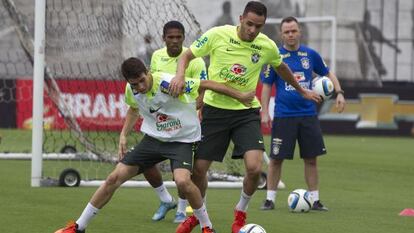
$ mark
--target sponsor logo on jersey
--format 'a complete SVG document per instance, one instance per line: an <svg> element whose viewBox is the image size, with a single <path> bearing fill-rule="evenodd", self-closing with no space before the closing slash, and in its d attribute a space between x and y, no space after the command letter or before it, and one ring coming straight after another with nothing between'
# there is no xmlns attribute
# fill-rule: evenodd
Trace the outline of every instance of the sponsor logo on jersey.
<svg viewBox="0 0 414 233"><path fill-rule="evenodd" d="M304 72L294 72L293 74L296 80L302 88L306 89L310 89L310 81L306 81L306 78ZM285 83L285 90L288 91L296 91L296 89L291 85L286 82Z"/></svg>
<svg viewBox="0 0 414 233"><path fill-rule="evenodd" d="M196 40L195 45L196 48L200 48L208 41L208 37L207 36L203 36L205 37L202 37Z"/></svg>
<svg viewBox="0 0 414 233"><path fill-rule="evenodd" d="M300 52L299 50L298 55L299 56L308 56L307 53L308 52Z"/></svg>
<svg viewBox="0 0 414 233"><path fill-rule="evenodd" d="M230 71L236 75L239 75L240 76L245 74L247 68L244 66L240 64L234 64L231 68L230 70L232 70Z"/></svg>
<svg viewBox="0 0 414 233"><path fill-rule="evenodd" d="M246 85L248 81L247 79L243 77L245 74L247 70L248 69L244 66L240 64L234 64L230 69L224 68L220 71L219 76L222 79L226 81L235 83L241 86L245 86Z"/></svg>
<svg viewBox="0 0 414 233"><path fill-rule="evenodd" d="M230 38L229 42L233 44L241 45L240 44L240 42L232 38Z"/></svg>
<svg viewBox="0 0 414 233"><path fill-rule="evenodd" d="M256 53L253 53L251 57L251 61L254 63L257 63L260 59L260 54L255 52Z"/></svg>
<svg viewBox="0 0 414 233"><path fill-rule="evenodd" d="M310 67L310 62L308 58L307 57L303 57L302 59L301 57L301 63L303 68L305 69L309 69Z"/></svg>
<svg viewBox="0 0 414 233"><path fill-rule="evenodd" d="M157 114L156 119L156 127L157 131L171 131L176 130L182 128L182 125L179 119L174 119L165 114Z"/></svg>
<svg viewBox="0 0 414 233"><path fill-rule="evenodd" d="M252 49L261 50L262 48L262 47L258 45L253 44L250 46Z"/></svg>
<svg viewBox="0 0 414 233"><path fill-rule="evenodd" d="M293 74L297 82L305 81L306 77L305 79L305 75L304 72L294 72L294 74Z"/></svg>
<svg viewBox="0 0 414 233"><path fill-rule="evenodd" d="M290 53L285 53L287 54L281 54L281 58L283 59L287 58L291 56Z"/></svg>

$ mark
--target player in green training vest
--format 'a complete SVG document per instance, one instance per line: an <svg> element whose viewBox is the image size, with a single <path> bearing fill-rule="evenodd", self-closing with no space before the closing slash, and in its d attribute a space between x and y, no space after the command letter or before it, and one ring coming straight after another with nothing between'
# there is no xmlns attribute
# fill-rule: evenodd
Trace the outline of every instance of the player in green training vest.
<svg viewBox="0 0 414 233"><path fill-rule="evenodd" d="M150 67L151 73L161 72L175 75L177 67L178 58L182 55L187 48L182 46L185 38L185 28L179 21L168 21L163 28L163 37L166 47L156 50L152 55ZM164 219L168 211L177 207L177 211L174 220L175 223L179 223L184 221L186 217L186 211L187 201L183 195L179 193L178 205L168 191L167 187L163 183L162 177L161 173L157 167L156 167L145 170L144 175L147 180L155 190L160 200L160 205L151 220L158 221ZM195 79L206 80L207 78L206 66L202 58L196 58L190 62L188 67L185 72L186 77ZM126 144L126 140L121 142Z"/></svg>
<svg viewBox="0 0 414 233"><path fill-rule="evenodd" d="M103 183L95 192L77 220L58 230L54 233L84 233L89 223L111 199L118 188L125 182L141 172L153 167L158 163L169 159L176 186L185 196L188 200L200 222L202 233L215 233L203 201L200 191L191 180L191 175L193 160L193 145L201 139L201 127L196 108L196 97L206 89L212 89L218 92L232 96L248 106L254 97L254 92L243 93L227 86L210 80L199 80L187 78L185 91L176 98L168 94L168 87L173 75L159 72L155 73L148 72L144 64L140 59L132 57L125 60L121 66L121 72L127 83L125 93L125 103L129 106L121 133L120 140L126 140L127 135L133 128L138 118L142 117L141 131L144 135L143 139L136 145L128 150L124 147L118 150L119 162Z"/></svg>
<svg viewBox="0 0 414 233"><path fill-rule="evenodd" d="M203 34L181 57L178 63L176 77L171 81L170 91L174 96L181 92L184 84L184 72L190 61L196 57L200 57L210 55L209 79L226 84L240 91L251 91L256 89L262 67L266 64L272 65L281 77L296 89L303 97L317 102L321 101L320 97L314 92L304 89L298 84L288 66L283 63L276 44L264 34L260 33L265 23L267 13L267 9L261 2L251 1L247 3L243 13L239 18L240 24L235 26L226 25L212 28ZM206 177L208 169L213 161L223 162L230 140L234 143L233 158L243 159L246 168L243 186L239 201L235 207L234 214L234 221L231 228L233 233L238 233L241 227L246 224L246 212L248 204L257 187L261 171L264 147L260 118L260 104L256 97L253 101L251 107L244 106L236 100L213 91L205 91L204 104L202 115L202 138L195 155L194 169L192 178L204 197L207 186ZM183 233L189 233L198 223L194 215L179 225L176 232Z"/></svg>

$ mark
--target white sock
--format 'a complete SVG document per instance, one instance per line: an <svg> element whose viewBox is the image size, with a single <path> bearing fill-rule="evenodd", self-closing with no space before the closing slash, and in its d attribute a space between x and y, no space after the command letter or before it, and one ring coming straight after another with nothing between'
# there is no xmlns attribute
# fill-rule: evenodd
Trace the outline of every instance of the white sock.
<svg viewBox="0 0 414 233"><path fill-rule="evenodd" d="M205 204L203 204L201 208L197 209L194 209L194 214L200 222L200 224L201 228L208 227L212 228L212 224L209 218L206 208Z"/></svg>
<svg viewBox="0 0 414 233"><path fill-rule="evenodd" d="M277 191L275 190L267 190L267 195L266 199L269 200L271 200L272 202L276 202L275 201L277 195Z"/></svg>
<svg viewBox="0 0 414 233"><path fill-rule="evenodd" d="M313 202L318 201L319 199L319 191L317 190L313 190L315 191L309 191L309 193L311 197Z"/></svg>
<svg viewBox="0 0 414 233"><path fill-rule="evenodd" d="M165 185L163 183L162 185L156 188L153 189L156 191L156 192L159 198L162 202L168 202L166 203L173 201L173 198L168 191Z"/></svg>
<svg viewBox="0 0 414 233"><path fill-rule="evenodd" d="M95 207L90 203L88 203L78 220L76 222L78 225L78 229L80 230L84 230L87 226L91 219L97 215L99 211L99 209Z"/></svg>
<svg viewBox="0 0 414 233"><path fill-rule="evenodd" d="M178 212L186 214L187 201L188 200L179 198L178 200L177 213L180 213Z"/></svg>
<svg viewBox="0 0 414 233"><path fill-rule="evenodd" d="M240 199L237 205L236 206L236 210L240 210L241 211L246 212L247 208L248 208L248 204L251 198L251 196L247 196L249 195L245 194L243 190L242 191L240 197Z"/></svg>
<svg viewBox="0 0 414 233"><path fill-rule="evenodd" d="M203 202L206 206L207 204L207 194L205 194L205 196L203 198Z"/></svg>

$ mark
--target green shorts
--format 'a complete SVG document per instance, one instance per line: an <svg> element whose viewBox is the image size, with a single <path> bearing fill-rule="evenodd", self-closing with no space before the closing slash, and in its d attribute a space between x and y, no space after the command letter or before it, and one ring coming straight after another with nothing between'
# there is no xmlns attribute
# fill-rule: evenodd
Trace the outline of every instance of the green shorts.
<svg viewBox="0 0 414 233"><path fill-rule="evenodd" d="M263 137L261 130L260 108L241 110L229 110L217 108L208 105L204 105L202 112L203 119L201 123L202 131L202 140L200 141L195 154L195 158L211 161L223 161L225 155L229 146L230 140L234 143L234 147L232 154L232 159L241 159L248 150L264 150Z"/></svg>
<svg viewBox="0 0 414 233"><path fill-rule="evenodd" d="M139 166L139 172L141 172L148 168L152 167L158 163L168 159L170 160L171 168L173 170L177 168L184 168L192 171L193 153L193 143L173 142L164 142L160 141L155 138L145 135L139 144L129 150L124 157L120 162L127 165Z"/></svg>

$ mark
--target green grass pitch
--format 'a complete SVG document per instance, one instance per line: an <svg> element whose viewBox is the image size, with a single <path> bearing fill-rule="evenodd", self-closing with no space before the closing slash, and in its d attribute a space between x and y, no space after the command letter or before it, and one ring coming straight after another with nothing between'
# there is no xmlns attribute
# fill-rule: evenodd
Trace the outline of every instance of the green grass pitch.
<svg viewBox="0 0 414 233"><path fill-rule="evenodd" d="M305 232L318 233L405 233L412 232L414 228L414 217L402 217L397 214L405 208L414 208L414 167L413 138L357 137L325 136L328 154L319 160L320 182L320 197L324 204L329 208L329 212L313 212L302 214L290 213L287 208L287 197L290 190L306 187L303 176L303 162L297 158L284 164L282 177L288 188L279 191L275 210L266 212L258 210L265 196L265 191L258 191L254 196L249 206L247 222L260 224L270 233L301 233ZM71 219L76 220L96 188L56 188L30 188L30 172L31 166L29 161L0 160L0 231L12 233L34 232L39 233L52 233ZM87 233L140 232L170 233L175 231L176 224L172 223L174 212L169 213L162 222L151 222L151 216L158 205L158 201L153 190L146 188L121 188L114 196L112 200L90 224ZM232 220L232 210L239 197L240 189L209 189L207 197L208 211L217 232L229 232ZM169 190L176 196L176 189ZM192 232L201 232L198 228Z"/></svg>

